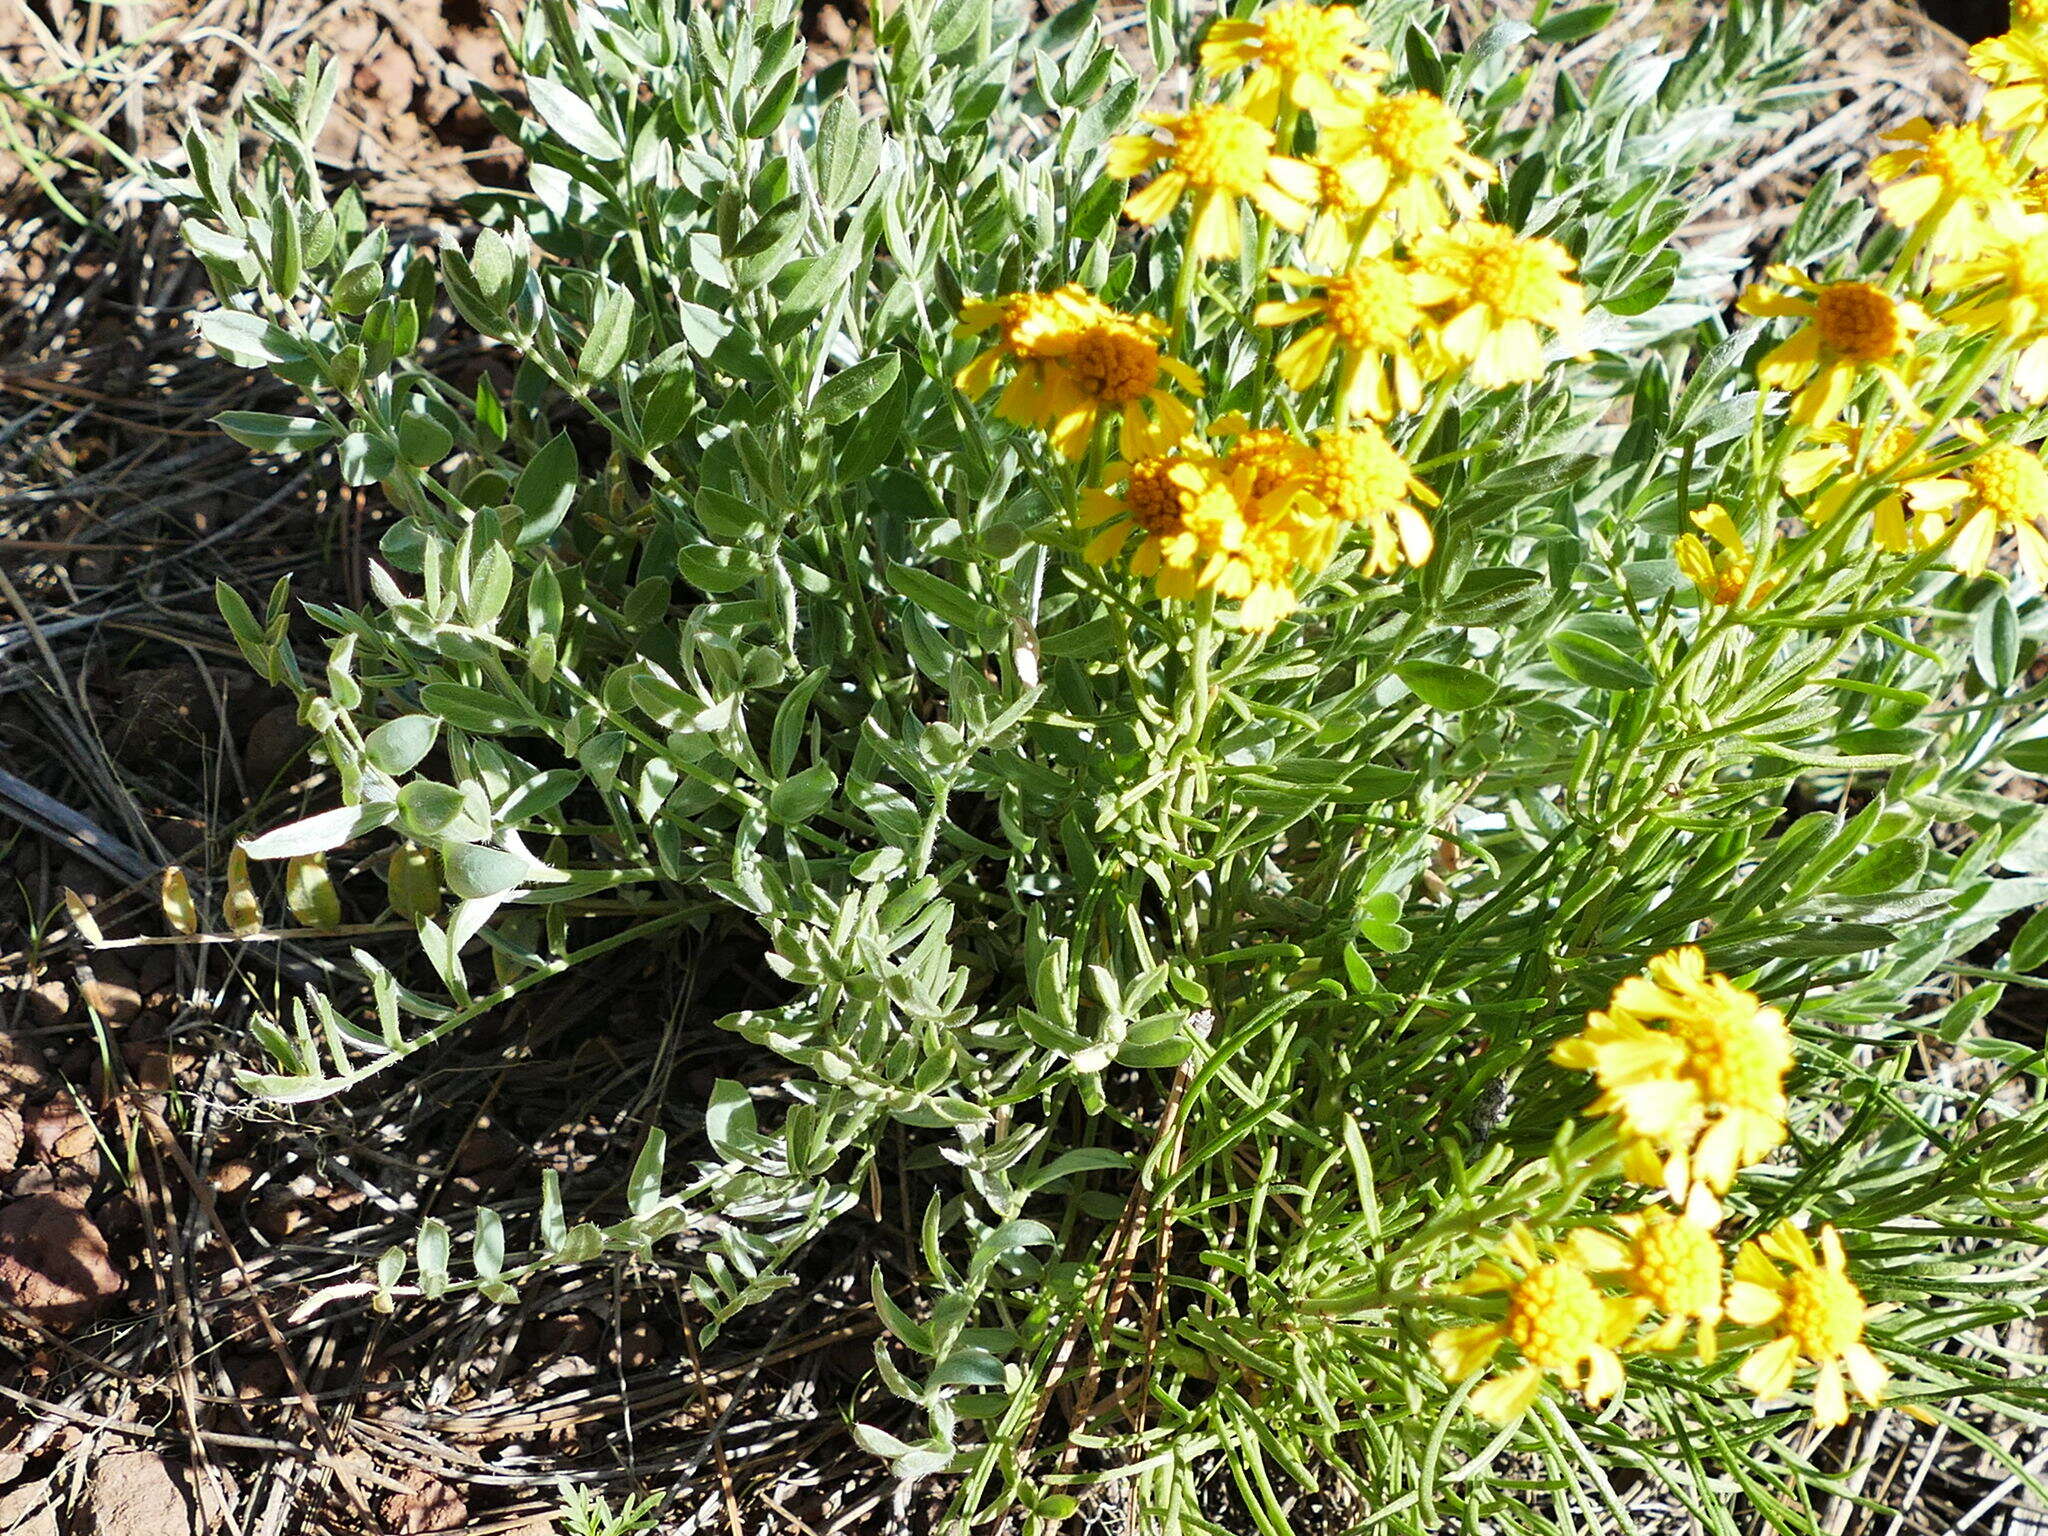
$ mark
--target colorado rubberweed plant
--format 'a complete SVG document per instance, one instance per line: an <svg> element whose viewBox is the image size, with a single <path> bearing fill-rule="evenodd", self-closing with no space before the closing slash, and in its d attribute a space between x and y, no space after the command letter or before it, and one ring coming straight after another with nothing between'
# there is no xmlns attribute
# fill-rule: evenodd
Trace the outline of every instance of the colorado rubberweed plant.
<svg viewBox="0 0 2048 1536"><path fill-rule="evenodd" d="M763 1300L897 1149L915 1284L874 1283L884 1337L856 1434L906 1480L947 1476L952 1521L1064 1522L1105 1481L1155 1530L1288 1531L1304 1500L1390 1530L1631 1524L1631 1486L1715 1529L1809 1530L1831 1466L1811 1435L1882 1401L2006 1456L1963 1410L2040 1411L2040 1367L1983 1341L2038 1305L2047 1129L2038 1025L1990 1028L2048 953L2039 917L1991 965L1961 958L2048 893L2048 821L2003 782L2048 771L2036 726L2048 477L2040 459L2035 33L1979 54L1999 106L1981 123L1900 125L1872 206L1819 186L1728 330L1736 258L1681 234L1690 201L1798 88L1806 8L1738 0L1674 54L1620 38L1591 75L1551 68L1611 21L1610 6L1536 7L1448 55L1415 5L1145 10L1156 74L1135 75L1079 4L1034 27L1008 2L915 0L882 11L874 60L806 76L790 6L536 0L515 41L532 111L484 99L529 166L459 247L404 245L320 186L309 148L333 85L321 67L251 105L275 152L246 176L229 141L193 136L177 193L223 300L202 331L225 356L299 384L306 414L223 420L261 450L322 453L397 509L367 610L306 607L334 638L318 671L284 644L290 595L222 604L253 666L296 689L345 804L249 842L255 860L388 846L392 911L417 928L434 994L361 955L371 998L313 996L263 1036L275 1066L250 1086L288 1104L390 1072L505 999L632 943L758 944L787 1001L721 1021L787 1065L774 1083L719 1083L679 1180L651 1137L615 1224L568 1226L559 1197L429 1227L378 1265L381 1304L469 1285L504 1301L560 1264L623 1251L685 1269L712 1323ZM453 391L429 344L454 325L502 351L513 385Z"/></svg>

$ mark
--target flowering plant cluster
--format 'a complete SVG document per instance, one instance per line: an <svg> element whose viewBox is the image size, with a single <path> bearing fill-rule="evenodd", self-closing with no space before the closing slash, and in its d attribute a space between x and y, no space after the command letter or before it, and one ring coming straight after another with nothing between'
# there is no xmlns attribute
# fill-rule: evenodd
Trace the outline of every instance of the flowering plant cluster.
<svg viewBox="0 0 2048 1536"><path fill-rule="evenodd" d="M234 141L192 136L171 188L222 301L200 324L217 351L296 387L302 414L231 413L221 425L263 452L320 454L389 509L363 608L221 595L249 664L296 693L320 760L305 805L181 887L180 926L224 891L251 930L276 860L300 886L342 847L305 927L366 937L349 974L264 1026L249 1091L288 1105L465 1056L468 1025L609 955L671 963L685 1021L722 996L732 1010L691 1036L714 1085L621 1097L649 1125L632 1158L491 1209L443 1214L373 1262L374 1304L429 1316L451 1288L498 1307L574 1265L661 1266L683 1279L706 1344L748 1310L861 1294L879 1329L853 1435L905 1482L943 1478L944 1529L1061 1528L1108 1482L1143 1530L1289 1532L1311 1506L1417 1534L1626 1523L1620 1478L1731 1532L1730 1489L1770 1490L1769 1520L1808 1530L1834 1486L1801 1441L1860 1397L1935 1416L2028 1407L2038 1367L1981 1342L2043 1303L2044 1059L2022 997L2047 951L2048 813L2025 788L2047 775L2041 375L2039 22L1978 53L1996 84L1982 123L1904 128L1873 203L1819 185L1737 312L1749 260L1691 221L1803 86L1818 9L1802 0L1730 0L1710 19L1632 32L1609 6L1536 4L1451 47L1412 0L1203 9L1157 0L1118 23L1152 55L1138 72L1080 2L1041 20L1023 0L911 0L877 9L874 50L812 72L794 1L530 0L513 50L532 110L485 102L527 161L526 185L478 199L479 230L434 249L397 238L322 185L312 147L333 81L319 68L251 106L276 151L245 172ZM611 1020L605 1048L665 1066L675 1053Z"/></svg>

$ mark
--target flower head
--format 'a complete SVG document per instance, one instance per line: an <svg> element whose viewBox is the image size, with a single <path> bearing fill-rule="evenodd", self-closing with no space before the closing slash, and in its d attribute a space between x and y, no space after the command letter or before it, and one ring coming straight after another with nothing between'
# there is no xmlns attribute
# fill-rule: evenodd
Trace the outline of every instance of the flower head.
<svg viewBox="0 0 2048 1536"><path fill-rule="evenodd" d="M1169 138L1127 134L1112 141L1108 173L1127 180L1162 162L1167 167L1149 185L1127 197L1123 212L1136 222L1150 226L1163 221L1185 196L1190 200L1193 219L1189 255L1197 262L1237 256L1242 241L1236 203L1247 198L1279 227L1299 231L1307 221L1315 174L1301 161L1275 153L1275 134L1249 114L1228 105L1197 105L1180 114L1145 113L1145 120L1163 129Z"/></svg>
<svg viewBox="0 0 2048 1536"><path fill-rule="evenodd" d="M1493 165L1465 150L1466 125L1444 101L1427 91L1417 91L1375 98L1361 106L1355 124L1331 129L1325 136L1325 152L1331 160L1354 166L1371 202L1386 209L1398 230L1411 235L1444 227L1454 214L1467 220L1477 216L1480 202L1478 187L1497 178Z"/></svg>
<svg viewBox="0 0 2048 1536"><path fill-rule="evenodd" d="M1725 607L1738 602L1749 585L1754 565L1753 556L1732 518L1720 505L1710 503L1692 511L1692 521L1714 541L1712 545L1691 532L1679 536L1674 553L1677 565L1709 603ZM1776 583L1767 579L1757 583L1750 600L1751 607L1762 601Z"/></svg>
<svg viewBox="0 0 2048 1536"><path fill-rule="evenodd" d="M1345 271L1325 278L1288 268L1276 268L1271 274L1277 281L1322 292L1318 296L1262 303L1254 313L1257 324L1275 326L1315 317L1319 323L1288 344L1274 359L1275 370L1296 391L1309 391L1324 378L1334 351L1341 351L1340 410L1386 420L1398 410L1412 413L1420 408L1422 375L1410 342L1424 318L1414 299L1411 274L1398 264L1382 257L1364 257Z"/></svg>
<svg viewBox="0 0 2048 1536"><path fill-rule="evenodd" d="M1723 1253L1710 1228L1686 1215L1654 1208L1617 1217L1621 1238L1590 1228L1572 1233L1571 1249L1591 1273L1618 1278L1645 1312L1660 1313L1664 1320L1638 1347L1657 1351L1676 1348L1688 1328L1697 1325L1696 1348L1699 1359L1710 1364L1717 1355L1717 1326L1724 1312Z"/></svg>
<svg viewBox="0 0 2048 1536"><path fill-rule="evenodd" d="M1746 1359L1737 1377L1742 1385L1764 1401L1785 1394L1802 1360L1818 1367L1814 1390L1814 1423L1825 1426L1841 1425L1849 1417L1843 1374L1865 1403L1875 1406L1881 1399L1889 1371L1862 1340L1869 1308L1848 1274L1841 1241L1832 1226L1821 1229L1818 1254L1804 1232L1787 1220L1740 1250L1727 1300L1727 1316L1746 1327L1774 1326L1777 1337ZM1779 1269L1773 1259L1789 1266L1789 1273Z"/></svg>
<svg viewBox="0 0 2048 1536"><path fill-rule="evenodd" d="M1971 48L1968 61L1970 71L1992 86L1983 104L1983 117L1992 127L2004 131L2048 126L2048 37L2038 28L2021 28L1980 41Z"/></svg>
<svg viewBox="0 0 2048 1536"><path fill-rule="evenodd" d="M1882 381L1903 413L1915 413L1908 374L1901 365L1912 351L1914 337L1932 326L1921 307L1863 282L1816 283L1789 266L1772 265L1766 274L1782 287L1776 290L1755 284L1742 295L1738 308L1755 317L1799 317L1807 322L1765 356L1756 369L1760 381L1768 387L1795 392L1790 411L1795 421L1811 425L1834 421L1867 369Z"/></svg>
<svg viewBox="0 0 2048 1536"><path fill-rule="evenodd" d="M2013 444L1990 442L1981 428L1971 422L1957 423L1957 433L1982 450L1948 477L1917 482L1909 488L1908 501L1917 511L1947 514L1954 531L1948 551L1951 564L1970 575L1982 575L2003 535L2009 532L2015 540L2020 564L2037 586L2048 587L2048 468L2034 449Z"/></svg>
<svg viewBox="0 0 2048 1536"><path fill-rule="evenodd" d="M1423 236L1415 245L1414 297L1438 320L1433 346L1449 359L1469 363L1474 381L1486 389L1540 378L1544 365L1542 327L1572 343L1583 317L1583 289L1569 277L1576 264L1568 251L1550 239L1523 237L1501 226L1475 220Z"/></svg>
<svg viewBox="0 0 2048 1536"><path fill-rule="evenodd" d="M1938 291L1971 294L1970 299L1943 314L1943 322L1980 330L1994 330L2021 347L2008 372L2014 390L2030 405L2048 396L2048 219L2033 215L2001 220L1992 238L1973 257L1936 267L1931 282Z"/></svg>
<svg viewBox="0 0 2048 1536"><path fill-rule="evenodd" d="M1909 511L1908 498L1947 483L1937 480L1931 448L1915 446L1920 432L1904 422L1852 424L1837 422L1815 429L1808 437L1814 445L1787 456L1780 477L1788 493L1808 500L1804 517L1818 527L1835 518L1855 495L1873 486L1882 491L1871 507L1873 541L1882 549L1900 554L1934 547L1946 531L1946 518L1932 506L1916 505Z"/></svg>
<svg viewBox="0 0 2048 1536"><path fill-rule="evenodd" d="M1474 1389L1469 1400L1474 1411L1491 1422L1506 1423L1520 1416L1534 1401L1547 1374L1555 1376L1594 1406L1620 1395L1626 1379L1615 1347L1633 1330L1641 1311L1629 1298L1604 1296L1576 1257L1545 1258L1526 1228L1517 1223L1498 1247L1500 1257L1483 1260L1466 1278L1446 1288L1448 1295L1507 1294L1505 1316L1499 1321L1438 1331L1431 1340L1431 1354L1448 1381L1462 1381L1491 1365L1504 1345L1512 1345L1520 1361Z"/></svg>
<svg viewBox="0 0 2048 1536"><path fill-rule="evenodd" d="M1410 502L1411 498L1433 506L1438 498L1410 472L1409 466L1375 425L1365 424L1330 428L1320 434L1308 477L1307 494L1335 523L1329 525L1332 540L1340 534L1342 524L1358 524L1370 530L1373 541L1364 568L1374 574L1389 574L1403 564L1418 566L1430 559L1435 543L1427 519Z"/></svg>
<svg viewBox="0 0 2048 1536"><path fill-rule="evenodd" d="M1603 1091L1588 1109L1591 1114L1613 1114L1630 1145L1628 1172L1640 1182L1660 1186L1708 1226L1719 1220L1715 1196L1725 1193L1738 1170L1761 1160L1784 1141L1787 1104L1784 1081L1794 1061L1790 1035L1782 1014L1719 974L1709 974L1701 950L1688 946L1652 958L1644 973L1619 983L1606 1012L1590 1012L1584 1031L1555 1045L1550 1058L1559 1065L1593 1072Z"/></svg>
<svg viewBox="0 0 2048 1536"><path fill-rule="evenodd" d="M1069 354L1082 331L1114 312L1080 286L1070 284L1048 292L1019 292L988 299L971 299L962 304L955 330L956 337L979 336L994 332L993 342L955 375L956 386L975 399L992 387L1005 362L1017 369L998 408L1000 415L1024 425L1034 424L1042 414L1038 399L1045 387L1051 361Z"/></svg>
<svg viewBox="0 0 2048 1536"><path fill-rule="evenodd" d="M2001 149L1985 136L1979 123L1937 127L1920 117L1885 136L1909 146L1877 156L1868 167L1871 178L1882 186L1877 202L1888 219L1902 228L1925 231L1930 249L1938 256L1970 255L1991 235L1993 214L2016 207L2016 178Z"/></svg>
<svg viewBox="0 0 2048 1536"><path fill-rule="evenodd" d="M1284 0L1249 20L1220 19L1212 25L1201 48L1202 69L1218 75L1240 67L1250 69L1237 100L1243 111L1269 124L1279 119L1283 102L1322 121L1354 112L1351 98L1365 96L1393 67L1386 54L1363 44L1370 28L1356 7L1341 4L1325 6L1305 0Z"/></svg>

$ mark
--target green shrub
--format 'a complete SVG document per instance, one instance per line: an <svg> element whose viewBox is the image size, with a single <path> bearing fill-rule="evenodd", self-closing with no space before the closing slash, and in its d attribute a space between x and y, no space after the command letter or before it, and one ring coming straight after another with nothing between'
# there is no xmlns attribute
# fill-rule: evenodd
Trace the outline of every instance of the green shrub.
<svg viewBox="0 0 2048 1536"><path fill-rule="evenodd" d="M2004 1457L1952 1404L2040 1405L2019 1364L1960 1344L2037 1306L2044 1131L2039 1054L1982 1026L2048 947L2037 918L1995 966L1957 963L2048 890L2048 821L1993 776L2048 767L2030 722L2044 608L2031 582L1947 569L1965 511L1899 553L1870 538L1868 452L1787 415L1783 358L1723 317L1742 253L1683 236L1691 203L1797 94L1808 8L1742 0L1675 50L1620 40L1591 72L1557 63L1612 20L1602 4L1498 21L1464 54L1439 52L1437 17L1405 3L1360 12L1398 67L1383 89L1441 96L1500 179L1471 181L1472 217L1563 259L1541 339L1475 363L1440 291L1417 286L1419 390L1384 429L1419 486L1377 542L1308 494L1253 511L1226 442L1176 449L1177 412L1287 429L1299 455L1347 411L1304 360L1265 265L1315 263L1287 230L1234 204L1204 227L1221 260L1189 260L1186 216L1121 220L1153 78L1135 76L1082 3L1033 28L1009 0L888 6L874 62L805 75L791 6L535 0L514 46L530 107L483 103L529 160L526 189L481 195L465 248L407 246L322 189L309 148L335 86L330 65L251 103L273 153L245 178L232 139L191 138L187 228L223 299L201 330L222 355L300 386L307 415L223 418L253 448L323 454L397 508L366 611L305 606L334 637L318 677L283 642L290 595L221 603L253 667L297 690L346 803L246 845L261 860L377 837L440 992L414 991L368 955L373 1022L317 994L262 1038L276 1066L250 1086L286 1104L344 1091L592 957L660 938L761 945L787 1001L721 1021L792 1068L777 1088L718 1084L691 1168L665 1189L663 1137L650 1137L617 1225L568 1227L551 1183L534 1234L482 1211L385 1257L380 1300L471 1285L500 1300L557 1265L711 1232L678 1256L714 1322L764 1298L898 1145L924 1209L920 1285L876 1292L879 1383L903 1405L856 1432L906 1479L955 1472L954 1514L1062 1516L1091 1481L1128 1478L1156 1528L1284 1530L1305 1487L1403 1531L1627 1520L1621 1479L1648 1480L1710 1528L1811 1529L1804 1410L1757 1413L1738 1377L1773 1333L1756 1295L1819 1271L1790 1217L1840 1232L1894 1396ZM1460 1320L1542 1362L1521 1316L1453 1283L1504 1250L1494 1281L1595 1274L1643 1190L1663 1180L1723 1251L1766 1231L1712 1363L1686 1348L1626 1352L1627 1395L1547 1389L1496 1429L1438 1369ZM1587 1119L1587 1059L1551 1050L1659 954L1697 942L1725 976L1650 1033L1758 1027L1797 1051L1786 1135L1710 1177L1691 1121L1658 1138L1622 1113ZM1124 354L1184 359L1202 396L1163 379L1120 456L1173 455L1222 521L1121 564L1084 514L1119 434L1067 425L1057 447L1002 417L1062 417L1075 354L1007 352L1002 297L1072 285L1076 334L1112 306ZM2006 342L1928 297L1946 322L1902 348L1932 478L1968 482L1976 443L1942 436ZM1829 181L1812 194L1779 254L1802 269L1920 284L1921 252ZM453 390L434 363L449 311L517 368L508 389ZM1052 392L972 399L966 318ZM1426 195L1383 246L1361 225L1348 254L1429 267ZM1154 58L1193 61L1200 20L1162 0L1144 14ZM1332 150L1342 122L1279 106L1280 151ZM1883 381L1848 368L1848 421L1877 429L1892 407ZM2029 413L1990 421L2000 440L2033 435Z"/></svg>

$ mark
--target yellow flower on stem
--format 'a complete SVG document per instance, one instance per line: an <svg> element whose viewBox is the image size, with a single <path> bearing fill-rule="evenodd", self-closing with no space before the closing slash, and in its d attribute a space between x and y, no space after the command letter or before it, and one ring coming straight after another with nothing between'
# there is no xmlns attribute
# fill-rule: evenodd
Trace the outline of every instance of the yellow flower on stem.
<svg viewBox="0 0 2048 1536"><path fill-rule="evenodd" d="M1764 318L1797 317L1807 322L1757 364L1757 377L1766 387L1794 392L1790 413L1794 421L1811 426L1836 419L1867 369L1881 380L1902 412L1916 413L1909 377L1900 364L1912 351L1913 339L1933 324L1919 304L1895 298L1871 284L1853 281L1818 284L1787 265L1771 265L1765 272L1781 289L1752 285L1737 303L1743 313Z"/></svg>
<svg viewBox="0 0 2048 1536"><path fill-rule="evenodd" d="M1296 232L1306 224L1316 176L1304 162L1274 152L1275 134L1247 113L1227 105L1197 105L1182 113L1147 113L1144 118L1167 132L1166 141L1151 135L1123 135L1112 140L1108 165L1109 175L1130 180L1162 162L1166 167L1150 184L1127 197L1122 210L1133 221L1150 227L1164 221L1186 196L1191 203L1192 222L1189 254L1196 262L1235 257L1242 247L1237 202L1246 198L1279 227Z"/></svg>
<svg viewBox="0 0 2048 1536"><path fill-rule="evenodd" d="M1312 219L1304 237L1303 251L1310 263L1330 267L1342 267L1351 260L1354 252L1378 254L1391 242L1385 229L1375 225L1384 183L1371 160L1346 160L1310 155L1303 158L1316 177Z"/></svg>
<svg viewBox="0 0 2048 1536"><path fill-rule="evenodd" d="M1553 1375L1595 1407L1621 1395L1626 1375L1616 1348L1636 1326L1642 1308L1630 1298L1604 1296L1577 1259L1567 1256L1545 1260L1527 1228L1516 1222L1499 1246L1500 1257L1484 1260L1464 1279L1444 1288L1451 1295L1507 1294L1506 1314L1500 1321L1438 1331L1431 1339L1431 1354L1447 1381L1461 1382L1492 1365L1504 1345L1512 1345L1520 1361L1476 1387L1468 1401L1474 1412L1494 1423L1507 1423L1519 1417L1535 1401L1546 1375Z"/></svg>
<svg viewBox="0 0 2048 1536"><path fill-rule="evenodd" d="M2048 36L2039 31L2022 29L1982 40L1970 49L1968 64L1971 72L1991 85L1982 108L1984 120L1996 129L2007 131L2048 126ZM2040 152L2032 146L2028 158L2039 162Z"/></svg>
<svg viewBox="0 0 2048 1536"><path fill-rule="evenodd" d="M1747 1358L1737 1376L1742 1385L1762 1401L1785 1395L1802 1361L1818 1367L1813 1396L1814 1423L1829 1427L1846 1423L1849 1413L1843 1376L1867 1405L1880 1403L1889 1371L1862 1340L1869 1308L1848 1275L1840 1238L1831 1226L1821 1229L1818 1254L1804 1232L1786 1220L1758 1240L1745 1245L1738 1256L1726 1308L1730 1320L1748 1327L1774 1326L1778 1336ZM1790 1267L1780 1271L1773 1258Z"/></svg>
<svg viewBox="0 0 2048 1536"><path fill-rule="evenodd" d="M1446 103L1429 92L1419 91L1374 98L1361 106L1355 124L1331 128L1324 136L1324 149L1331 159L1352 165L1372 204L1384 207L1400 230L1411 235L1447 226L1453 213L1466 220L1476 217L1480 204L1479 186L1497 179L1493 165L1465 150L1466 125Z"/></svg>
<svg viewBox="0 0 2048 1536"><path fill-rule="evenodd" d="M1950 564L1971 576L1983 574L2002 535L2009 531L2016 541L2019 563L2036 585L2048 590L2048 487L2048 469L2035 450L2014 444L1992 442L1974 422L1957 423L1958 434L1983 447L1981 453L1945 478L1916 483L1908 498L1917 510L1947 513L1954 530L1948 552Z"/></svg>
<svg viewBox="0 0 2048 1536"><path fill-rule="evenodd" d="M1323 122L1355 111L1349 97L1366 95L1392 68L1392 61L1381 51L1364 45L1371 28L1357 9L1347 4L1325 6L1302 0L1284 0L1249 20L1219 19L1211 26L1200 50L1202 69L1217 75L1242 67L1250 69L1237 100L1245 112L1269 124L1280 118L1283 102Z"/></svg>
<svg viewBox="0 0 2048 1536"><path fill-rule="evenodd" d="M1688 577L1706 600L1720 607L1737 603L1749 583L1754 564L1753 556L1733 520L1721 506L1710 503L1692 511L1691 520L1714 541L1713 545L1691 533L1681 534L1675 546L1675 560L1681 572ZM1757 584L1749 602L1752 607L1761 602L1776 584L1767 578Z"/></svg>
<svg viewBox="0 0 2048 1536"><path fill-rule="evenodd" d="M1625 1166L1632 1179L1664 1189L1702 1225L1719 1224L1718 1200L1739 1170L1763 1159L1784 1141L1787 1106L1784 1081L1794 1061L1791 1037L1782 1014L1719 974L1709 974L1702 951L1689 945L1652 958L1643 975L1626 978L1616 988L1607 1011L1589 1013L1584 1031L1553 1046L1550 1059L1560 1066L1593 1072L1602 1090L1587 1113L1613 1114L1628 1145Z"/></svg>
<svg viewBox="0 0 2048 1536"><path fill-rule="evenodd" d="M998 406L998 415L1023 425L1036 425L1044 416L1042 401L1052 362L1069 354L1083 331L1114 313L1100 300L1077 285L1069 284L1048 292L1019 292L988 299L970 299L962 304L954 334L959 337L980 336L994 331L994 342L955 375L955 385L972 398L978 398L993 386L1005 362L1016 370Z"/></svg>
<svg viewBox="0 0 2048 1536"><path fill-rule="evenodd" d="M1972 255L1991 235L1993 214L2017 206L2017 179L2000 148L1985 136L1979 123L1937 127L1924 118L1916 118L1883 137L1906 143L1909 147L1881 154L1870 163L1869 174L1882 188L1877 198L1881 210L1896 226L1919 233L1937 256Z"/></svg>
<svg viewBox="0 0 2048 1536"><path fill-rule="evenodd" d="M2014 391L2030 405L2048 396L2048 220L2037 216L2017 216L2000 222L1997 233L1975 256L1938 266L1930 279L1936 291L1974 295L1968 301L1943 313L1943 323L1983 331L1995 331L2020 348L2007 374Z"/></svg>
<svg viewBox="0 0 2048 1536"><path fill-rule="evenodd" d="M1569 277L1576 264L1568 251L1548 238L1523 237L1503 227L1477 220L1426 235L1415 244L1414 299L1432 312L1438 326L1431 346L1444 358L1468 364L1473 380L1487 390L1539 378L1544 370L1543 328L1556 333L1567 347L1574 346L1583 315L1583 289Z"/></svg>
<svg viewBox="0 0 2048 1536"><path fill-rule="evenodd" d="M1804 516L1815 527L1831 521L1859 492L1876 485L1884 491L1871 508L1873 540L1881 548L1898 554L1928 549L1939 543L1947 528L1946 517L1934 505L1915 504L1909 512L1908 499L1933 494L1938 500L1946 483L1939 480L1930 447L1914 448L1919 429L1904 423L1832 423L1814 430L1808 439L1818 445L1791 453L1782 465L1781 480L1789 494L1802 498L1810 497Z"/></svg>
<svg viewBox="0 0 2048 1536"><path fill-rule="evenodd" d="M1647 1313L1653 1311L1665 1318L1658 1328L1630 1347L1663 1351L1678 1347L1688 1329L1697 1325L1696 1354L1702 1362L1711 1363L1717 1355L1717 1329L1724 1307L1723 1253L1709 1228L1683 1214L1655 1208L1617 1217L1622 1238L1590 1228L1573 1231L1570 1240L1571 1253L1593 1274L1618 1278Z"/></svg>
<svg viewBox="0 0 2048 1536"><path fill-rule="evenodd" d="M1199 396L1203 381L1194 370L1165 352L1161 344L1168 327L1155 316L1110 314L1081 330L1054 367L1045 420L1053 447L1068 459L1078 459L1087 450L1099 418L1109 412L1120 421L1119 450L1127 456L1143 451L1153 432L1170 441L1185 436L1195 424L1189 407L1163 386L1167 379Z"/></svg>
<svg viewBox="0 0 2048 1536"><path fill-rule="evenodd" d="M1367 423L1329 428L1319 434L1306 492L1332 521L1323 524L1322 546L1306 551L1310 564L1323 565L1346 523L1368 528L1373 538L1364 567L1371 574L1389 574L1404 564L1412 567L1424 564L1433 553L1434 539L1428 520L1410 502L1411 498L1433 507L1439 499L1417 478L1377 426Z"/></svg>
<svg viewBox="0 0 2048 1536"><path fill-rule="evenodd" d="M1314 317L1320 322L1288 344L1274 359L1274 370L1297 392L1312 390L1325 376L1334 351L1342 351L1338 409L1345 415L1361 413L1385 421L1398 411L1412 413L1421 408L1423 378L1410 342L1425 318L1414 300L1411 274L1392 260L1366 256L1339 274L1323 278L1292 268L1274 268L1270 276L1288 285L1322 290L1318 296L1260 303L1254 314L1256 324L1275 327Z"/></svg>

